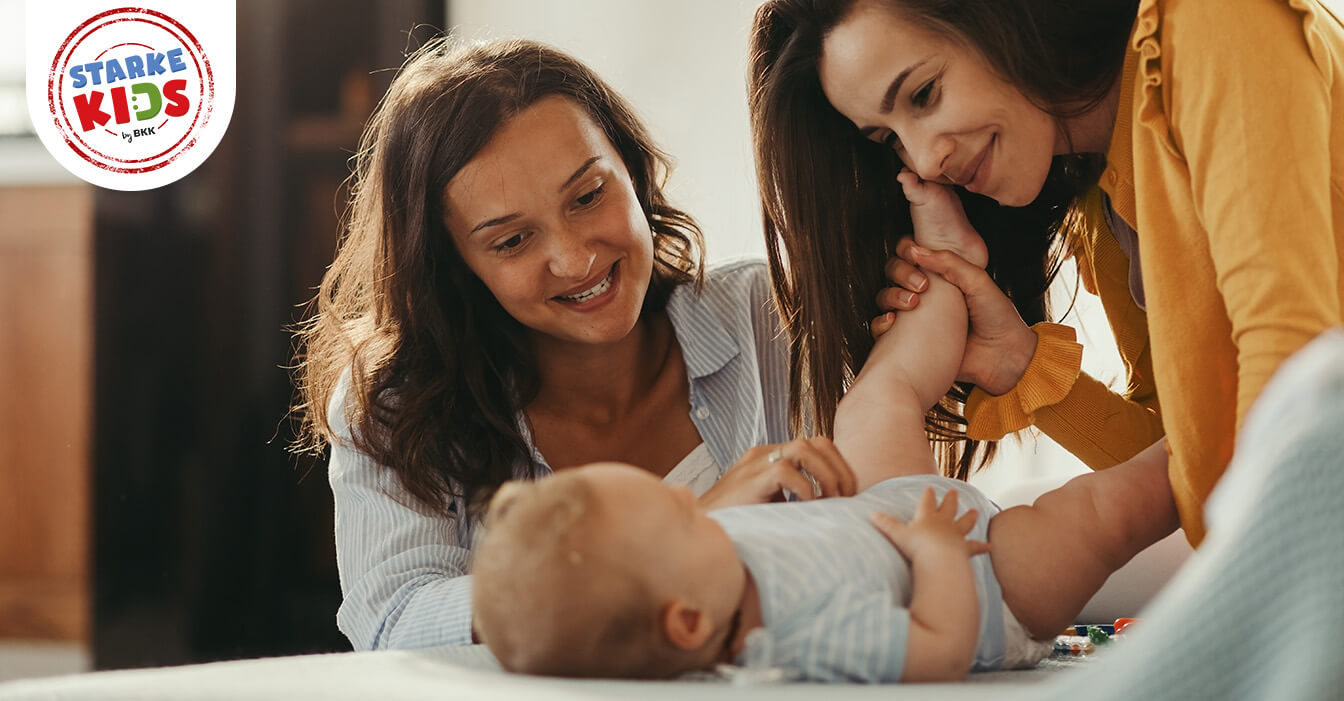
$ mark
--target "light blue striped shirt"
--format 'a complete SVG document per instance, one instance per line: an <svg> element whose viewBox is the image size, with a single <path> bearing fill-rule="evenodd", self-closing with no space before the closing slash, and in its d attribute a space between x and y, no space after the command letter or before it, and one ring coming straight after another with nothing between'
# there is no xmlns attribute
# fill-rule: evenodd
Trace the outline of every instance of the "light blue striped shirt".
<svg viewBox="0 0 1344 701"><path fill-rule="evenodd" d="M876 683L900 681L903 673L909 629L909 605L912 595L910 566L900 553L870 524L870 515L879 511L909 521L926 487L933 487L940 497L950 488L959 491L959 514L975 507L980 515L968 538L986 541L989 519L1000 509L969 484L936 475L917 475L886 480L853 497L801 502L734 507L710 512L727 532L758 588L764 627L751 633L737 663L747 667L775 667L803 680ZM974 670L996 669L1004 657L1004 619L1002 595L987 554L972 557L980 617Z"/></svg>
<svg viewBox="0 0 1344 701"><path fill-rule="evenodd" d="M479 523L470 517L462 499L451 505L459 519L444 519L414 502L393 473L351 447L343 413L344 390L337 392L328 413L337 439L330 450L329 477L335 504L335 539L343 600L336 623L356 649L417 648L471 643L471 595L470 552ZM758 259L711 266L706 272L704 289L698 296L692 286L680 286L671 296L666 308L686 362L690 393L690 417L722 473L752 446L789 441L788 400L788 349L772 298L767 265ZM532 454L545 473L551 470L534 446ZM518 466L518 477L526 476L526 467Z"/></svg>

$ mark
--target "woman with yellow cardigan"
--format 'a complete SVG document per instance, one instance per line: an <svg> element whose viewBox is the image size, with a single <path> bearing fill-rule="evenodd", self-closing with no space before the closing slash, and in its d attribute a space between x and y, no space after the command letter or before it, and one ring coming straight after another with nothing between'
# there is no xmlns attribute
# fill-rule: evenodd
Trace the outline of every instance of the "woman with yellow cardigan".
<svg viewBox="0 0 1344 701"><path fill-rule="evenodd" d="M1344 25L1320 0L1099 0L1085 4L1036 0L768 0L756 14L749 91L767 237L777 293L792 335L795 387L811 388L811 398L794 397L795 417L814 414L822 431L844 387L872 345L863 321L873 313L916 306L926 271L940 274L962 288L971 311L971 339L960 373L963 384L928 421L931 432L949 439L945 463L948 473L965 477L980 444L1034 425L1097 470L1122 462L1166 434L1172 485L1188 540L1197 545L1204 535L1202 504L1230 460L1238 425L1280 363L1323 330L1341 323L1344 282ZM1084 288L1100 296L1128 372L1128 386L1119 394L1080 371L1082 351L1070 328L1048 323L1044 294L1061 252L1075 256ZM988 273L946 252L927 252L909 242L909 210L894 180L901 167L956 188L992 255ZM870 269L895 252L885 275ZM878 316L871 331L880 333L892 317Z"/></svg>

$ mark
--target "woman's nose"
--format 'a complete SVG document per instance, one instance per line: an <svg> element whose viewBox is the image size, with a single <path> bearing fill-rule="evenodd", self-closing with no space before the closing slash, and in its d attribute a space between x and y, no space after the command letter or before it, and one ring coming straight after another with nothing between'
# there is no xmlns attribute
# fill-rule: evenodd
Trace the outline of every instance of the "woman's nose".
<svg viewBox="0 0 1344 701"><path fill-rule="evenodd" d="M905 148L902 158L906 165L923 180L940 181L946 174L955 145L951 138L927 138L912 142L903 142Z"/></svg>
<svg viewBox="0 0 1344 701"><path fill-rule="evenodd" d="M553 246L549 264L550 272L559 279L584 280L590 275L596 258L596 253L580 232L565 232L553 238Z"/></svg>

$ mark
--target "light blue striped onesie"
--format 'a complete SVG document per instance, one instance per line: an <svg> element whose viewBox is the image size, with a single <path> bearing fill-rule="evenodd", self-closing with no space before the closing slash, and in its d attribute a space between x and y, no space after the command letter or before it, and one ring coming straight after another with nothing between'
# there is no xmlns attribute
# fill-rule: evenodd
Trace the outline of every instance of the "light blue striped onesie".
<svg viewBox="0 0 1344 701"><path fill-rule="evenodd" d="M959 512L977 508L980 517L967 539L987 541L988 521L1000 509L975 488L963 482L934 475L919 475L886 480L853 497L727 508L709 513L724 527L759 589L764 628L752 633L736 663L746 667L778 667L809 681L895 682L901 679L906 655L912 575L907 561L870 523L870 515L878 510L909 521L926 487L933 487L940 498L951 487L959 492ZM997 669L1004 657L1004 609L1001 592L987 554L972 557L981 620L973 670Z"/></svg>

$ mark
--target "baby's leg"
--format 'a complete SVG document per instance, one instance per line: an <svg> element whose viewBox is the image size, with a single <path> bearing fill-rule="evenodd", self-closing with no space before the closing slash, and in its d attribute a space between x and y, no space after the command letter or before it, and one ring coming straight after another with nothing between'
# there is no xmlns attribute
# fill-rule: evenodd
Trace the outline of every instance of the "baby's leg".
<svg viewBox="0 0 1344 701"><path fill-rule="evenodd" d="M917 309L897 315L894 325L877 340L860 374L840 402L835 416L834 443L854 471L859 491L892 477L914 474L936 474L937 469L924 427L924 413L942 397L955 378L963 355L967 329L967 312L962 292L937 275L929 275L929 284Z"/></svg>
<svg viewBox="0 0 1344 701"><path fill-rule="evenodd" d="M862 370L836 410L834 442L855 473L859 490L895 476L937 473L937 467L925 435L923 416L947 391L957 376L966 343L967 312L962 292L936 274L931 276L917 308L897 315L888 330L878 339ZM907 169L898 178L910 203L916 243L933 250L951 250L983 268L988 258L984 243L972 227L955 193L948 187L921 180Z"/></svg>
<svg viewBox="0 0 1344 701"><path fill-rule="evenodd" d="M1144 549L1174 531L1179 523L1167 473L1166 441L1159 441L1132 459L1114 467L1078 477L1040 497L1033 505L1014 507L997 514L990 522L991 560L1007 606L1032 635L1039 639L1051 638L1067 627L1111 574Z"/></svg>
<svg viewBox="0 0 1344 701"><path fill-rule="evenodd" d="M964 351L967 329L967 312L962 292L936 274L931 276L917 309L897 315L889 329L878 338L862 370L837 408L834 434L835 444L855 473L859 490L890 478L913 474L934 474L938 471L924 429L924 413L941 399L955 380ZM971 226L953 190L921 179L906 170L899 179L911 204L916 242L934 250L951 249L982 267L987 259L984 243Z"/></svg>

